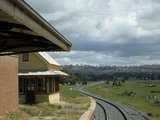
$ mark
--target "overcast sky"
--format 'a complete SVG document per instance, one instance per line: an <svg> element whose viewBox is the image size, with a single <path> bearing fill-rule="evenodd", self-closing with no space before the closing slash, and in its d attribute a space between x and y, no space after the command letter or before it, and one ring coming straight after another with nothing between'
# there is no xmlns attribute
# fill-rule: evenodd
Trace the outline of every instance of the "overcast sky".
<svg viewBox="0 0 160 120"><path fill-rule="evenodd" d="M104 65L128 65L151 64L160 64L160 0L25 0L46 19L59 31L67 38L72 42L73 46L71 52L67 53L54 53L52 54L57 61L62 64L81 64Z"/></svg>

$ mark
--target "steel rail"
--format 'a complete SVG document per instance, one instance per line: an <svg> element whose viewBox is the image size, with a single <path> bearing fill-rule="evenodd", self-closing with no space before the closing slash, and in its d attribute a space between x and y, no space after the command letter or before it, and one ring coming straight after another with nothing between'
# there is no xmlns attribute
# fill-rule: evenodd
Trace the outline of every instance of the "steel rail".
<svg viewBox="0 0 160 120"><path fill-rule="evenodd" d="M121 109L122 108L120 108L116 105L102 98L98 97L94 95L91 95L85 92L86 91L79 90L80 92L86 95L99 100L104 102L112 106L118 110L121 114L123 116L124 120L128 120L127 116L125 114ZM106 118L106 120L107 120L107 119Z"/></svg>
<svg viewBox="0 0 160 120"><path fill-rule="evenodd" d="M98 104L102 109L104 113L105 120L109 120L107 116L107 113L104 107L102 106L104 105L102 105L98 102L95 103Z"/></svg>

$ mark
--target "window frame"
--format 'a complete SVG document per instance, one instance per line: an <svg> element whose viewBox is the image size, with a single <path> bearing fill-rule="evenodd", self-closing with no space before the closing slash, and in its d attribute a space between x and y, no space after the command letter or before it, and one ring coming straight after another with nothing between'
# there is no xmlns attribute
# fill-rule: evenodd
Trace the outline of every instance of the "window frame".
<svg viewBox="0 0 160 120"><path fill-rule="evenodd" d="M23 53L22 56L22 62L29 62L29 53Z"/></svg>

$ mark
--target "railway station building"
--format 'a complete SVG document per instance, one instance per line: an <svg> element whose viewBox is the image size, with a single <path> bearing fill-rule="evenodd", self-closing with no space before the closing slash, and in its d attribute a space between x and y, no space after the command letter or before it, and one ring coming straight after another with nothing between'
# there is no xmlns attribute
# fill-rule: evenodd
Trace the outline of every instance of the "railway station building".
<svg viewBox="0 0 160 120"><path fill-rule="evenodd" d="M19 56L19 93L21 101L19 102L33 104L39 102L47 101L51 104L54 104L60 102L59 85L59 83L60 79L64 79L63 78L68 76L68 74L61 71L61 67L60 64L55 61L51 56L44 52L41 52L37 53L26 53Z"/></svg>

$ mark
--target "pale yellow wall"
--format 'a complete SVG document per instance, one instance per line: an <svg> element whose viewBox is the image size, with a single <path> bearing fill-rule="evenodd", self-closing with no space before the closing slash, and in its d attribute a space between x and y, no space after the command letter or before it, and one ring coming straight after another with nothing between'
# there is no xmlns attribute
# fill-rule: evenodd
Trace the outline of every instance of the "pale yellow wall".
<svg viewBox="0 0 160 120"><path fill-rule="evenodd" d="M49 64L45 59L44 61L44 57L43 59L38 53L29 53L29 61L27 62L23 62L22 59L22 55L19 56L19 71L22 72L31 71L29 72L36 71L42 71L51 70L55 71L56 70L60 70L60 66L53 65Z"/></svg>
<svg viewBox="0 0 160 120"><path fill-rule="evenodd" d="M49 96L49 103L51 104L55 104L60 102L60 96L59 92L51 94Z"/></svg>
<svg viewBox="0 0 160 120"><path fill-rule="evenodd" d="M29 72L36 71L44 71L48 70L48 66L47 63L42 60L41 59L39 56L34 53L29 53L29 61L27 62L23 62L22 59L22 55L19 56L19 71L21 72L25 71L23 72L27 71L31 71Z"/></svg>

